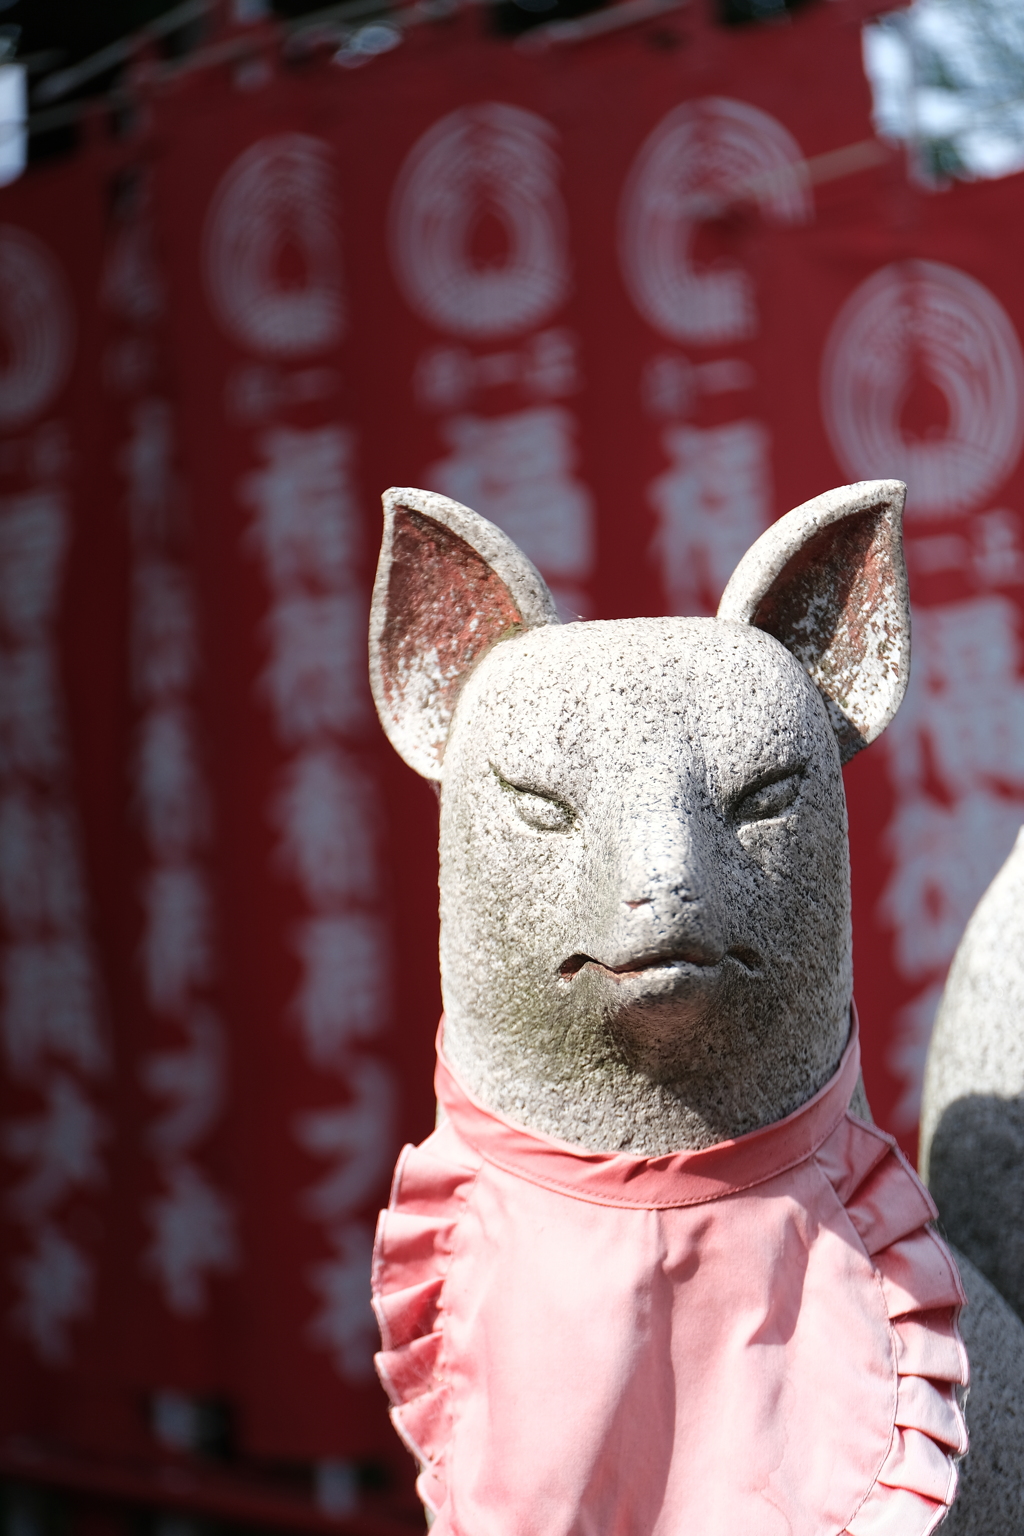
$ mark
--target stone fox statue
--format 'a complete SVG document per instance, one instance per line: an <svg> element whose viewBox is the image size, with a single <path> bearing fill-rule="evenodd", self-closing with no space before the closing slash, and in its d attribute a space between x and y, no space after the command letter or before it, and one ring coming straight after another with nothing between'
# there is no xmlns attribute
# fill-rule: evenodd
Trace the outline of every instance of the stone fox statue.
<svg viewBox="0 0 1024 1536"><path fill-rule="evenodd" d="M438 1050L439 1128L420 1147L404 1149L377 1236L372 1287L384 1345L377 1362L398 1431L420 1463L419 1490L439 1536L925 1536L952 1505L967 1440L961 1404L969 1368L957 1321L964 1294L928 1195L890 1138L872 1125L860 1081L852 980L847 823L841 765L882 731L903 697L909 662L909 615L900 531L904 486L879 480L836 489L791 512L759 538L732 575L717 616L560 624L542 578L503 533L467 508L422 490L389 490L371 623L371 677L382 724L404 761L440 786L441 962L445 1012Z"/></svg>
<svg viewBox="0 0 1024 1536"><path fill-rule="evenodd" d="M1024 831L974 912L951 967L929 1047L921 1119L920 1164L938 1206L942 1225L961 1250L958 1257L973 1303L965 1319L975 1378L970 1406L972 1450L965 1464L963 1494L950 1521L950 1531L984 1534L1024 1531L1024 1270Z"/></svg>

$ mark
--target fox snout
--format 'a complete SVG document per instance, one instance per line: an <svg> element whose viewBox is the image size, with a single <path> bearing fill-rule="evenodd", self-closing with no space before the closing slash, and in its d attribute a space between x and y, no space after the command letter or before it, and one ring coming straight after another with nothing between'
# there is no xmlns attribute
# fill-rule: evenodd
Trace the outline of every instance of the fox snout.
<svg viewBox="0 0 1024 1536"><path fill-rule="evenodd" d="M600 876L592 899L583 905L594 915L581 937L580 949L562 967L563 975L580 954L614 974L633 973L675 962L699 968L715 967L723 960L730 945L720 889L718 838L701 825L702 818L686 811L669 809L657 815L624 813L615 826L615 844L600 861Z"/></svg>

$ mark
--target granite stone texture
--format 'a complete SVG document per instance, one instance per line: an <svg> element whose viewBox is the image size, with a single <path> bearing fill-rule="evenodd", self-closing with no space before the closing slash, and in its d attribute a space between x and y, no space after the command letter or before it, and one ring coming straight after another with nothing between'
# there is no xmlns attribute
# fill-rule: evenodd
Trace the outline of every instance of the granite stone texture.
<svg viewBox="0 0 1024 1536"><path fill-rule="evenodd" d="M939 1208L945 1231L1024 1318L1024 832L974 912L955 956L937 1017L928 1056L922 1109L920 1165Z"/></svg>
<svg viewBox="0 0 1024 1536"><path fill-rule="evenodd" d="M961 1251L954 1249L968 1299L960 1324L971 1367L971 1382L965 1407L971 1449L960 1464L959 1493L942 1528L942 1536L1018 1536L1024 1528L1024 1325L999 1293Z"/></svg>

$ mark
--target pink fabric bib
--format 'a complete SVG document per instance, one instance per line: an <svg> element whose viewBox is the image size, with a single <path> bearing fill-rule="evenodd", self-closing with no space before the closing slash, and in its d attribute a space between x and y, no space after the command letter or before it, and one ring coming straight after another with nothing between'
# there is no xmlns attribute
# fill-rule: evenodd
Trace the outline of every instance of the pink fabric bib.
<svg viewBox="0 0 1024 1536"><path fill-rule="evenodd" d="M967 1383L967 1361L956 1323L964 1295L950 1254L932 1228L935 1206L891 1138L848 1111L860 1061L855 1029L836 1075L813 1099L779 1124L706 1150L651 1158L585 1151L538 1135L486 1110L468 1095L439 1055L436 1087L448 1120L418 1148L404 1148L377 1235L372 1289L384 1347L376 1359L397 1430L421 1464L419 1492L436 1517L433 1536L923 1536L940 1522L956 1491L955 1459L968 1445L956 1388Z"/></svg>

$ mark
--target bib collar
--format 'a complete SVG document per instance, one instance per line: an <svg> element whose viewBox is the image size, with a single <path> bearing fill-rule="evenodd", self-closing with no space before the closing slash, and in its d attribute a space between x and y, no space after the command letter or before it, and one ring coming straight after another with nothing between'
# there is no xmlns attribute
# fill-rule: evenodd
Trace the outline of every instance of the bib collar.
<svg viewBox="0 0 1024 1536"><path fill-rule="evenodd" d="M443 1054L443 1018L438 1032L435 1086L437 1098L458 1135L490 1164L534 1183L578 1199L602 1205L662 1209L703 1204L756 1186L805 1161L826 1141L847 1111L860 1071L859 1030L856 1009L852 1006L849 1038L835 1073L817 1093L785 1118L747 1134L703 1149L678 1151L654 1157L640 1157L625 1153L592 1151L527 1128L481 1104L460 1081Z"/></svg>

